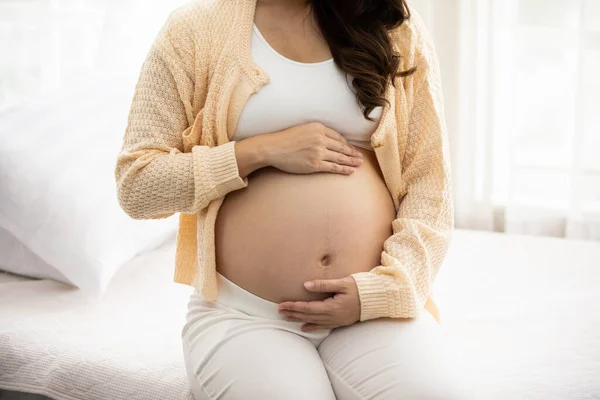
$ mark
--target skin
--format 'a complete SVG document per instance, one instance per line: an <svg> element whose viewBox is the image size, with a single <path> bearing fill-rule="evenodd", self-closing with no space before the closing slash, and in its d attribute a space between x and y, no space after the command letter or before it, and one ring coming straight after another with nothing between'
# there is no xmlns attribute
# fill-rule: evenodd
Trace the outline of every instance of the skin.
<svg viewBox="0 0 600 400"><path fill-rule="evenodd" d="M360 166L362 155L338 133L320 124L307 124L293 127L285 131L252 137L236 143L235 149L242 178L256 169L266 166L273 166L291 173L306 173L322 171L336 173L351 173L355 171L350 165ZM352 275L338 279L321 279L305 282L304 287L311 292L332 293L336 294L321 301L309 301L283 302L279 304L279 312L284 312L288 321L302 321L307 323L301 327L303 331L333 328L350 325L360 320L360 302L357 286ZM343 162L339 164L324 159L334 159L338 156ZM355 151L358 156L347 156ZM327 134L337 138L331 140ZM330 150L331 147L340 151ZM324 157L319 154L329 154Z"/></svg>
<svg viewBox="0 0 600 400"><path fill-rule="evenodd" d="M311 123L292 127L283 131L259 135L236 142L235 149L240 176L243 178L260 168L271 166L290 173L303 174L319 172L326 172L351 175L362 163L363 155L339 133L319 123ZM256 9L255 22L268 42L282 55L301 62L318 62L331 58L331 54L326 43L320 34L303 0L258 0ZM350 276L337 279L317 279L305 282L305 288L311 292L334 293L322 301L286 301L279 303L279 312L286 315L286 320L306 322L302 327L303 331L334 328L351 325L360 319L360 300L355 280Z"/></svg>
<svg viewBox="0 0 600 400"><path fill-rule="evenodd" d="M335 293L335 295L322 301L317 301L305 302L301 301L293 302L283 302L279 304L279 312L285 314L288 321L298 321L307 322L302 326L302 330L306 332L319 329L324 329L335 328L343 326L351 325L358 321L360 317L360 304L357 286L355 280L350 276L341 279L321 280L307 281L304 285L309 291L318 292Z"/></svg>

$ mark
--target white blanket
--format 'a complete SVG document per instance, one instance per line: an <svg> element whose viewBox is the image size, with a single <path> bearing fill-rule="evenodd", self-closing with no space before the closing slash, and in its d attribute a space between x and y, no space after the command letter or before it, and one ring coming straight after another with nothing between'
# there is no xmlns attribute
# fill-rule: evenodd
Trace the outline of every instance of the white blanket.
<svg viewBox="0 0 600 400"><path fill-rule="evenodd" d="M480 390L481 400L583 400L600 399L600 242L567 240L559 238L519 235L508 235L492 232L457 230L445 262L436 281L434 294L442 312L442 326L463 355L469 378L475 388Z"/></svg>
<svg viewBox="0 0 600 400"><path fill-rule="evenodd" d="M463 230L457 229L448 255L436 282L434 294L442 315L442 327L464 357L465 372L482 400L585 400L600 399L600 243ZM0 284L0 388L44 394L58 400L192 399L185 372L179 333L184 322L187 298L192 288L172 282L175 238L158 250L140 255L123 267L109 287L104 299L96 302L86 299L76 290L52 281L10 279Z"/></svg>
<svg viewBox="0 0 600 400"><path fill-rule="evenodd" d="M81 295L80 291L50 280L13 280L0 284L0 388L43 394L58 400L193 399L185 372L179 334L185 318L187 299L192 288L172 282L175 243L174 238L160 249L140 255L123 267L100 301L91 300Z"/></svg>

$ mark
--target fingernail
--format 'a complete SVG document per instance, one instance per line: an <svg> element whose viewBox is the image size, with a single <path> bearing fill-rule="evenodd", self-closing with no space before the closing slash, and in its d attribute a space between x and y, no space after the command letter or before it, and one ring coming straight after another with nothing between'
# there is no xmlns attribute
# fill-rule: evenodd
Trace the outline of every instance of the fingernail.
<svg viewBox="0 0 600 400"><path fill-rule="evenodd" d="M307 289L313 289L314 287L314 282L305 282L304 285Z"/></svg>

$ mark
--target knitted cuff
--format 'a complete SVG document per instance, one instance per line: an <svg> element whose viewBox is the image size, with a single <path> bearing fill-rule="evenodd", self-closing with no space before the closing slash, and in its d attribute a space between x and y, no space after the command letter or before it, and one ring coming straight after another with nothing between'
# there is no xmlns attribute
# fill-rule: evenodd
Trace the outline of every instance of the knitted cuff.
<svg viewBox="0 0 600 400"><path fill-rule="evenodd" d="M201 208L201 205L225 195L232 191L247 187L248 183L247 177L243 179L240 177L235 152L235 141L231 141L224 144L208 148L205 146L194 146L192 150L194 161L195 209Z"/></svg>
<svg viewBox="0 0 600 400"><path fill-rule="evenodd" d="M393 284L393 277L379 275L369 272L358 272L350 275L355 279L360 297L361 309L360 321L383 317L392 317L394 314L395 302L389 298L391 291L398 290L389 286Z"/></svg>
<svg viewBox="0 0 600 400"><path fill-rule="evenodd" d="M248 183L247 177L243 179L240 177L235 152L235 141L230 141L224 144L210 148L207 154L207 159L213 178L216 191L219 197L224 196L231 191L240 189L246 187Z"/></svg>

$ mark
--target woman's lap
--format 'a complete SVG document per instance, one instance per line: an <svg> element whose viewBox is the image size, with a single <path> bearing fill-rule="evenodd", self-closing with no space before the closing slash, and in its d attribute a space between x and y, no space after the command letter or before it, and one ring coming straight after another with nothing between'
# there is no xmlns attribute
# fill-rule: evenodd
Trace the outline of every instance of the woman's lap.
<svg viewBox="0 0 600 400"><path fill-rule="evenodd" d="M274 321L262 318L255 318L232 310L224 312L216 312L206 318L199 328L190 324L182 336L186 368L194 396L197 400L236 399L299 399L332 400L336 399L325 369L315 345L305 338L285 328L280 321Z"/></svg>
<svg viewBox="0 0 600 400"><path fill-rule="evenodd" d="M205 313L188 324L182 337L188 375L196 399L239 399L250 398L273 399L335 399L339 400L372 399L468 399L468 395L460 383L461 379L456 367L457 361L448 348L436 321L425 310L414 319L379 318L335 329L317 340L309 340L289 322L251 316L231 309Z"/></svg>
<svg viewBox="0 0 600 400"><path fill-rule="evenodd" d="M338 400L369 399L391 399L464 400L472 398L462 377L459 361L454 355L433 316L424 310L416 318L404 319L378 318L335 329L320 345L318 350L327 371Z"/></svg>

